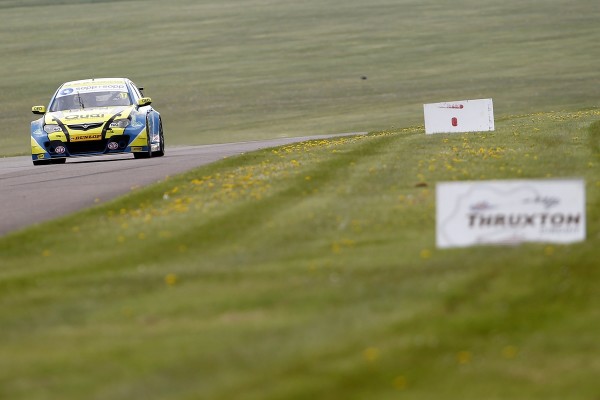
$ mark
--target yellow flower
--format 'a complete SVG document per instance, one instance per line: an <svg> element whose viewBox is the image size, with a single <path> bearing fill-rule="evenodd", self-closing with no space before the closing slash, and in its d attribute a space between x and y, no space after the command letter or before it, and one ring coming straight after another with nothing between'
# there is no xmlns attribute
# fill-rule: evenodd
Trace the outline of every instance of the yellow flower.
<svg viewBox="0 0 600 400"><path fill-rule="evenodd" d="M471 352L467 351L460 351L459 353L458 351L456 358L457 358L457 362L462 365L470 364L472 360L472 356Z"/></svg>
<svg viewBox="0 0 600 400"><path fill-rule="evenodd" d="M504 358L509 359L514 359L518 354L518 348L514 346L509 345L504 347L502 353Z"/></svg>
<svg viewBox="0 0 600 400"><path fill-rule="evenodd" d="M341 251L341 247L339 243L335 242L331 244L331 249L334 254L339 254Z"/></svg>
<svg viewBox="0 0 600 400"><path fill-rule="evenodd" d="M405 377L401 375L395 377L393 381L393 383L394 387L398 390L405 390L407 387L407 381L406 377Z"/></svg>
<svg viewBox="0 0 600 400"><path fill-rule="evenodd" d="M380 357L380 352L378 348L374 347L367 347L363 352L363 356L366 361L372 363L377 361Z"/></svg>
<svg viewBox="0 0 600 400"><path fill-rule="evenodd" d="M423 259L429 259L431 256L431 251L428 249L422 249L420 253L420 257Z"/></svg>
<svg viewBox="0 0 600 400"><path fill-rule="evenodd" d="M177 283L178 279L178 277L176 274L170 273L165 276L165 283L169 286L173 286Z"/></svg>

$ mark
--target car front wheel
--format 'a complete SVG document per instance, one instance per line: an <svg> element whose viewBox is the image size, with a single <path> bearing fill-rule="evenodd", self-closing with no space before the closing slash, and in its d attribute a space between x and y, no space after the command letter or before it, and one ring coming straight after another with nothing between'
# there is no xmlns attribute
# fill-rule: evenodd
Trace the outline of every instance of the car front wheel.
<svg viewBox="0 0 600 400"><path fill-rule="evenodd" d="M164 156L165 152L164 136L162 124L162 121L160 121L159 134L159 150L155 152L151 153L153 157L159 157Z"/></svg>

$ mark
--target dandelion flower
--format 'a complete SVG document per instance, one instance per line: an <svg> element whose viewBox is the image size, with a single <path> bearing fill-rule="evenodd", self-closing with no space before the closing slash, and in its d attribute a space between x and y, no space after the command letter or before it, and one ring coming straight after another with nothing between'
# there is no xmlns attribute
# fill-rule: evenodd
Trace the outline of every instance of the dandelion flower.
<svg viewBox="0 0 600 400"><path fill-rule="evenodd" d="M178 279L178 277L176 274L170 273L165 276L165 283L169 286L173 286L177 283Z"/></svg>
<svg viewBox="0 0 600 400"><path fill-rule="evenodd" d="M431 251L428 249L422 249L420 253L420 257L423 259L429 259L431 256Z"/></svg>
<svg viewBox="0 0 600 400"><path fill-rule="evenodd" d="M378 348L374 347L367 347L363 352L363 356L366 361L372 363L377 361L380 357L380 351Z"/></svg>
<svg viewBox="0 0 600 400"><path fill-rule="evenodd" d="M507 359L513 359L517 356L518 352L518 351L517 347L509 345L507 346L505 346L502 351L503 357Z"/></svg>
<svg viewBox="0 0 600 400"><path fill-rule="evenodd" d="M472 360L472 356L471 352L467 351L462 351L458 352L456 357L459 364L462 365L470 364Z"/></svg>
<svg viewBox="0 0 600 400"><path fill-rule="evenodd" d="M407 378L401 375L396 377L395 377L393 381L393 386L398 390L402 390L406 389L407 385Z"/></svg>

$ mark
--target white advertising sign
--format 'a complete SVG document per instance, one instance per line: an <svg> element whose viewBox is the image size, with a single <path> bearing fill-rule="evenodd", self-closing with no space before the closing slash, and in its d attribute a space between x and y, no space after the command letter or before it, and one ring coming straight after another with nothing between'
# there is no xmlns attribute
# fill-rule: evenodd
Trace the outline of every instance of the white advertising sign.
<svg viewBox="0 0 600 400"><path fill-rule="evenodd" d="M476 100L469 100L428 104L424 104L424 108L425 130L426 134L443 133L473 132L490 131L495 131L492 99L478 99Z"/></svg>
<svg viewBox="0 0 600 400"><path fill-rule="evenodd" d="M495 181L455 182L437 183L436 188L436 242L438 248L462 247L485 244L514 244L524 242L569 243L585 240L586 234L585 207L585 185L582 179L571 179L567 180L517 180Z"/></svg>

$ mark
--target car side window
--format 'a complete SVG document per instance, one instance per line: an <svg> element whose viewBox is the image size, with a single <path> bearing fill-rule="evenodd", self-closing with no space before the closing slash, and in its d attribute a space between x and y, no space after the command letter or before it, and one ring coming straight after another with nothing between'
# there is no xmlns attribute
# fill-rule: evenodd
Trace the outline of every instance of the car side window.
<svg viewBox="0 0 600 400"><path fill-rule="evenodd" d="M131 86L133 90L134 94L135 100L136 101L143 97L137 86L132 82L131 81Z"/></svg>

